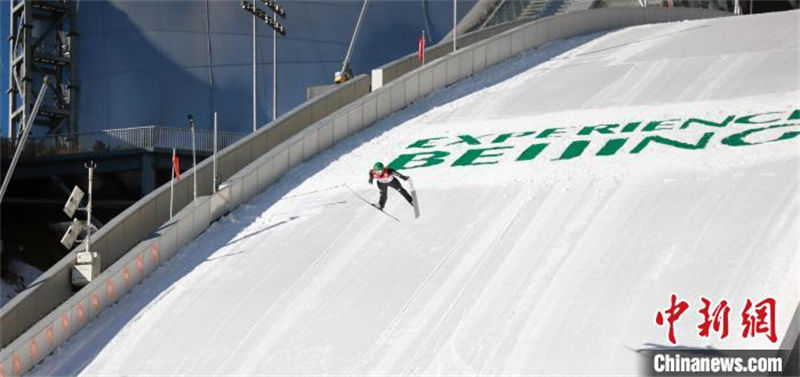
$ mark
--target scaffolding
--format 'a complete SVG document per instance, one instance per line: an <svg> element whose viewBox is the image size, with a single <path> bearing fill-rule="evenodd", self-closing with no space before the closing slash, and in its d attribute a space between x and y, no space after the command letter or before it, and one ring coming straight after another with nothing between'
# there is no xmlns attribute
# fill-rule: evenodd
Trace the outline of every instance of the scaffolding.
<svg viewBox="0 0 800 377"><path fill-rule="evenodd" d="M77 124L77 96L76 45L77 39L76 8L77 0L10 0L10 4L9 71L9 118L8 137L14 140L21 134L32 109L37 95L36 89L40 87L45 76L50 76L49 90L33 123L33 134L43 134L76 133L78 129Z"/></svg>

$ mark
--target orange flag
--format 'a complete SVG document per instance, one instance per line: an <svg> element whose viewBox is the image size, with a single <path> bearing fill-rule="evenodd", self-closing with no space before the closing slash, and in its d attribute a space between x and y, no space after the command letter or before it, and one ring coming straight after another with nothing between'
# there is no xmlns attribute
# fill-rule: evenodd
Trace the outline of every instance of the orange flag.
<svg viewBox="0 0 800 377"><path fill-rule="evenodd" d="M181 179L180 172L179 159L175 151L175 149L173 149L173 154L172 158L173 166L173 178L177 177L176 178L179 183Z"/></svg>
<svg viewBox="0 0 800 377"><path fill-rule="evenodd" d="M424 31L422 36L419 38L418 47L418 60L424 63L425 59L425 44Z"/></svg>

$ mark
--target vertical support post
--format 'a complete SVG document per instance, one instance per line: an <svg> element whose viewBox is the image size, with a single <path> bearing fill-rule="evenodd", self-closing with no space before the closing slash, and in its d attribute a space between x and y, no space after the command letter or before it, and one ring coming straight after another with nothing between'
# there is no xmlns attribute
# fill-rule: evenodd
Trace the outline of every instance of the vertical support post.
<svg viewBox="0 0 800 377"><path fill-rule="evenodd" d="M88 169L88 200L86 209L87 211L86 230L85 251L86 253L90 253L90 250L92 227L91 219L92 213L93 181L93 172L96 167L96 163L94 161L90 161L86 166Z"/></svg>
<svg viewBox="0 0 800 377"><path fill-rule="evenodd" d="M15 105L14 102L16 95L15 91L17 87L15 83L14 70L14 64L10 63L15 57L14 50L14 46L16 38L15 26L14 3L13 1L9 1L9 21L8 56L9 63L8 70L9 89L7 92L8 104L7 109L9 134L10 134L13 122L12 117ZM2 242L0 242L0 252L2 248ZM0 142L2 141L2 137L0 137Z"/></svg>
<svg viewBox="0 0 800 377"><path fill-rule="evenodd" d="M173 212L174 194L174 181L176 170L175 162L176 158L176 150L174 147L172 150L172 167L171 172L172 170L170 181L170 199L169 212L170 210L169 216L170 220L172 219L174 211Z"/></svg>
<svg viewBox="0 0 800 377"><path fill-rule="evenodd" d="M277 31L273 28L273 91L272 98L273 96L272 111L272 120L275 120L277 117L277 38ZM274 19L277 19L277 14L275 11L273 14Z"/></svg>
<svg viewBox="0 0 800 377"><path fill-rule="evenodd" d="M8 93L8 112L9 130L12 122L11 118L13 111L13 98L15 95L13 88L15 88L13 73L13 64L9 64L8 71L9 88ZM9 36L13 36L8 39L9 56L9 60L13 59L14 33L14 18L13 14L14 5L14 1L9 1ZM2 203L0 200L0 256L3 252L2 232ZM2 134L0 131L0 177L2 177L2 149L3 145ZM1 267L2 262L0 262Z"/></svg>
<svg viewBox="0 0 800 377"><path fill-rule="evenodd" d="M217 139L218 132L217 113L215 110L214 114L213 131L213 144L212 167L212 193L216 193L218 184L217 181L217 160L218 138Z"/></svg>
<svg viewBox="0 0 800 377"><path fill-rule="evenodd" d="M33 8L27 4L23 8L24 22L18 31L21 35L23 47L24 65L32 64L33 60ZM34 80L33 72L25 67L22 77L18 77L22 85L21 91L24 93L21 101L23 107L19 124L23 126L28 123L30 118L35 118L29 110L30 102L33 98ZM22 131L17 128L17 123L14 123L14 129L9 129L10 132L13 131L12 139L16 142L19 138Z"/></svg>
<svg viewBox="0 0 800 377"><path fill-rule="evenodd" d="M70 116L69 117L69 132L73 134L79 132L78 111L78 65L77 61L78 51L78 41L80 33L78 26L78 20L77 1L75 2L70 2L70 31L67 36L69 46L70 60L70 74L68 88Z"/></svg>
<svg viewBox="0 0 800 377"><path fill-rule="evenodd" d="M457 0L453 0L453 51L455 52L457 49Z"/></svg>
<svg viewBox="0 0 800 377"><path fill-rule="evenodd" d="M252 118L252 129L254 133L257 128L257 84L256 86L257 78L257 72L256 37L256 20L254 16L252 19ZM253 0L253 4L255 7L255 0Z"/></svg>
<svg viewBox="0 0 800 377"><path fill-rule="evenodd" d="M189 120L191 133L192 143L192 154L193 162L192 166L193 172L192 171L193 183L193 203L197 198L197 181L196 158L196 154L195 133L195 129L193 116L189 115Z"/></svg>

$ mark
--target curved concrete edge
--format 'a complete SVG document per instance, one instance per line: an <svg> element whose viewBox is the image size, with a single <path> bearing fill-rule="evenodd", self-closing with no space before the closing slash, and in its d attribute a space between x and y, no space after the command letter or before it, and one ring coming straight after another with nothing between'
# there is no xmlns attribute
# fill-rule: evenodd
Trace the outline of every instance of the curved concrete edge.
<svg viewBox="0 0 800 377"><path fill-rule="evenodd" d="M408 71L374 91L369 92L370 76L362 75L335 90L302 105L256 132L220 152L218 158L218 175L225 180L218 191L212 194L211 160L207 159L185 174L183 180L175 186L176 207L181 209L172 220L168 219L169 184L163 185L120 214L99 231L92 246L103 252L105 270L91 283L70 297L63 297L64 289L70 290L69 270L75 255L70 254L34 283L41 287L47 284L65 285L54 289L26 292L24 296L14 300L13 313L4 306L2 314L20 317L37 312L24 312L27 301L46 301L37 308L55 307L0 351L0 376L18 376L29 370L106 308L114 303L176 252L205 230L211 223L276 182L286 171L350 135L405 107L435 90L453 84L505 59L555 40L600 31L648 23L717 17L731 15L723 12L686 8L609 8L574 12L536 20L495 35ZM199 198L191 203L191 181L197 173ZM10 325L24 326L22 322L8 321Z"/></svg>

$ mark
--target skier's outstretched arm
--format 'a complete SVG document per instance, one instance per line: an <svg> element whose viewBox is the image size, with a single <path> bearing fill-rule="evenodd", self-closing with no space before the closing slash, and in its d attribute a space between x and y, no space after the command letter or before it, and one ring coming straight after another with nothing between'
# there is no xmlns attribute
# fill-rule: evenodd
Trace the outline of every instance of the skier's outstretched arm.
<svg viewBox="0 0 800 377"><path fill-rule="evenodd" d="M368 173L369 174L369 178L368 182L371 186L373 183L373 175L370 173L372 172Z"/></svg>
<svg viewBox="0 0 800 377"><path fill-rule="evenodd" d="M409 177L404 175L393 169L389 169L389 170L391 174L400 178L404 180L408 180Z"/></svg>

